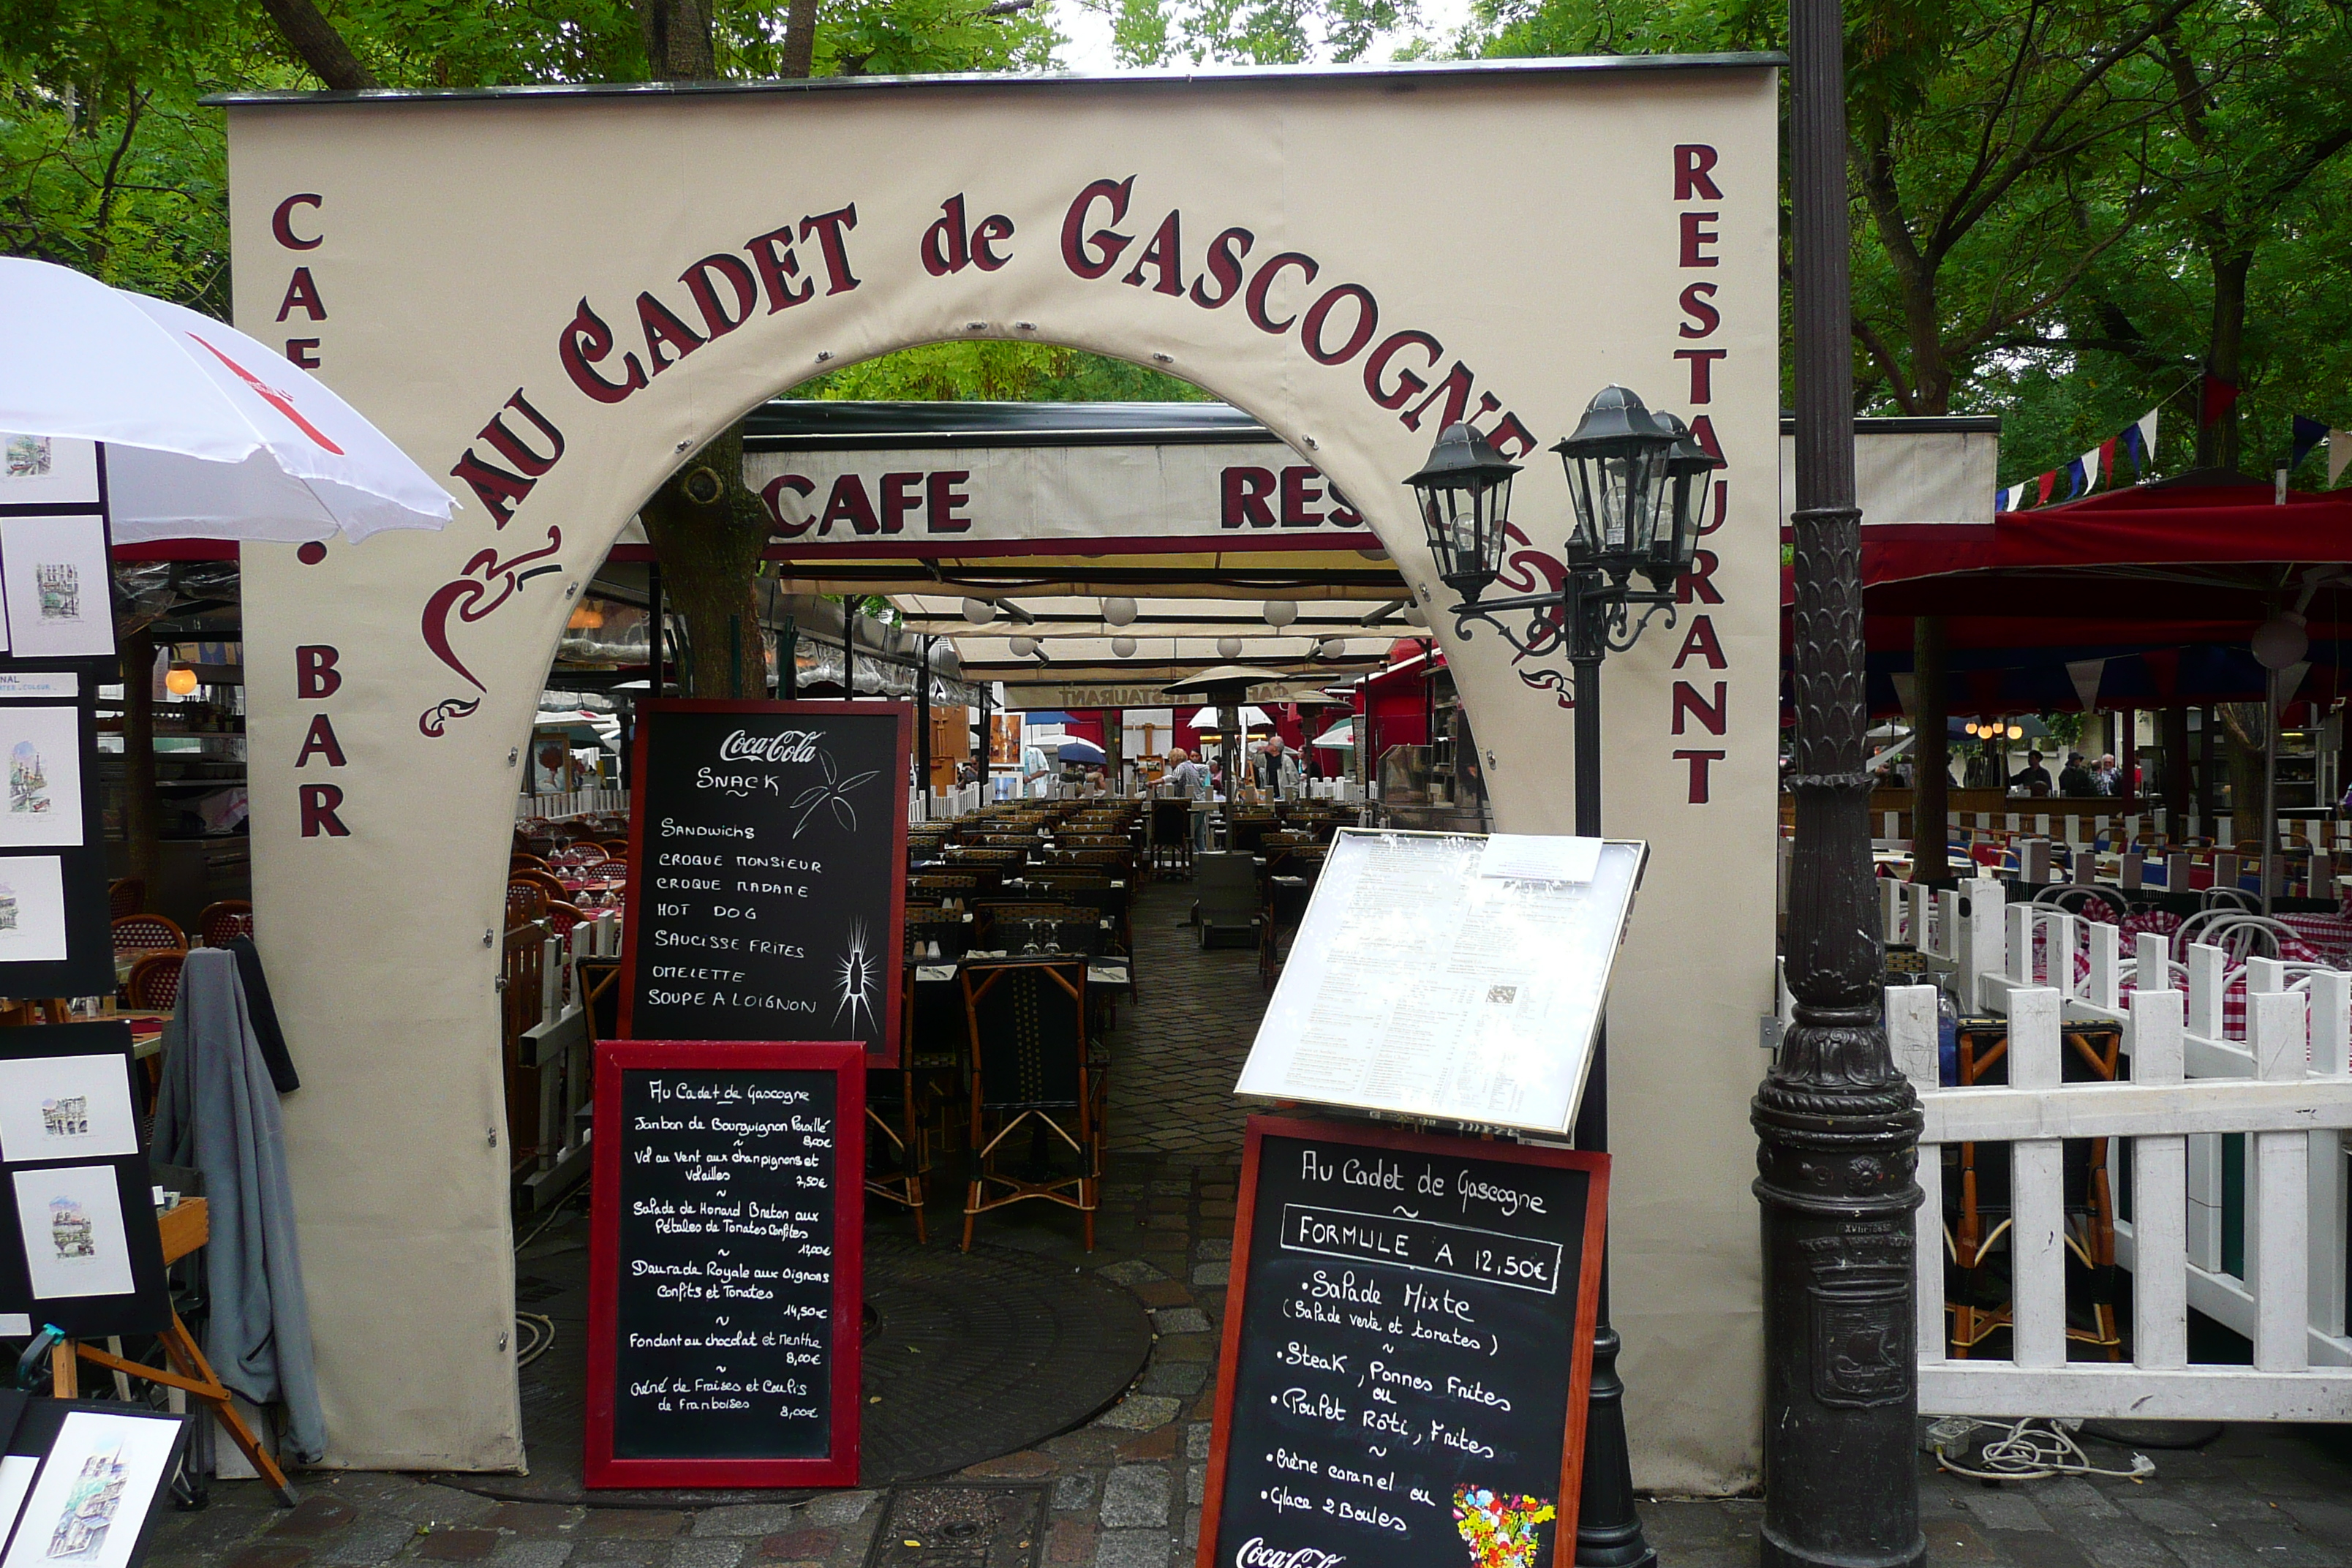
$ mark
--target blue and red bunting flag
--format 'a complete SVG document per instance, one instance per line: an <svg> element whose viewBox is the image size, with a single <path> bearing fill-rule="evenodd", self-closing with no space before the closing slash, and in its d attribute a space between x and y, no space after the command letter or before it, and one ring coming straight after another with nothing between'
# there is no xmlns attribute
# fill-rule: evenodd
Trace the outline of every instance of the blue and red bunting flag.
<svg viewBox="0 0 2352 1568"><path fill-rule="evenodd" d="M2048 503L2062 475L2069 483L2064 499L2070 500L2097 489L2102 482L2114 483L2119 452L2129 452L2133 460L2135 482L2143 478L2152 458L2158 426L2158 409L2151 409L2147 415L2063 467L2042 474L2032 480L1996 491L1995 512L2020 510ZM2298 458L2309 450L2307 447L2299 449ZM2303 430L2298 423L2298 441Z"/></svg>
<svg viewBox="0 0 2352 1568"><path fill-rule="evenodd" d="M2200 428L2209 427L2225 417L2241 395L2241 387L2207 371L2202 376L2200 386Z"/></svg>
<svg viewBox="0 0 2352 1568"><path fill-rule="evenodd" d="M2298 468L2315 448L2329 437L2329 427L2324 422L2295 415L2293 419L2292 444L2288 466L2290 472Z"/></svg>

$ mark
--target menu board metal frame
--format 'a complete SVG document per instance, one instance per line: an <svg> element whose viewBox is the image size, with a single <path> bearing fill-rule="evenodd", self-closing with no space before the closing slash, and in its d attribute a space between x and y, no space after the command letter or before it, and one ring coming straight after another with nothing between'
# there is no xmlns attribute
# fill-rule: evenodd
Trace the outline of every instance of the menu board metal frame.
<svg viewBox="0 0 2352 1568"><path fill-rule="evenodd" d="M1569 1568L1574 1560L1597 1308L1605 1237L1610 1163L1607 1153L1424 1133L1372 1122L1329 1121L1285 1116L1252 1116L1246 1123L1213 1420L1195 1568L1216 1568L1240 1356L1249 1321L1249 1275L1264 1141L1268 1137L1300 1139L1438 1158L1486 1161L1582 1171L1588 1177L1568 1400L1564 1417L1551 1561L1532 1568Z"/></svg>
<svg viewBox="0 0 2352 1568"><path fill-rule="evenodd" d="M855 1486L858 1479L860 1443L866 1072L869 1058L858 1042L616 1041L598 1046L593 1123L583 1480L593 1487L768 1488ZM828 1453L819 1458L630 1458L614 1456L615 1396L619 1365L620 1197L626 1131L623 1121L623 1074L651 1069L682 1070L831 1072L835 1078L832 1180L833 1238L829 1367Z"/></svg>
<svg viewBox="0 0 2352 1568"><path fill-rule="evenodd" d="M642 922L653 890L653 871L646 854L646 820L650 796L649 754L664 715L732 715L817 720L845 716L891 721L896 727L893 771L886 782L893 823L891 859L885 876L888 900L887 927L877 961L882 983L878 1047L867 1055L868 1065L879 1068L898 1066L901 1040L908 826L907 781L912 751L912 712L910 705L889 701L661 699L639 702L633 743L631 817L628 836L632 884L623 918L622 971L617 1025L620 1038L635 1038L635 1005L640 988Z"/></svg>

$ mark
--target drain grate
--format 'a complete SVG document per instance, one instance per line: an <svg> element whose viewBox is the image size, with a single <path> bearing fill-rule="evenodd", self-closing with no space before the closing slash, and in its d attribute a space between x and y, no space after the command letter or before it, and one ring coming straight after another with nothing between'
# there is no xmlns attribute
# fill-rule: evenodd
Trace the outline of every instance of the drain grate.
<svg viewBox="0 0 2352 1568"><path fill-rule="evenodd" d="M895 1492L876 1536L867 1568L1035 1568L1042 1556L1046 1494L1040 1489L943 1486L903 1489Z"/></svg>

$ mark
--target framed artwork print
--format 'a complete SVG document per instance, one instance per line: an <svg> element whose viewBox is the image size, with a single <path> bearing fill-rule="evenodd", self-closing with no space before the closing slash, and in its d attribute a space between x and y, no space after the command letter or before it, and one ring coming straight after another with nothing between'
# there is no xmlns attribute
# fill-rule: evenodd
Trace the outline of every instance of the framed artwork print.
<svg viewBox="0 0 2352 1568"><path fill-rule="evenodd" d="M102 515L0 516L0 597L5 601L11 657L31 658L110 658L116 653L106 523Z"/></svg>
<svg viewBox="0 0 2352 1568"><path fill-rule="evenodd" d="M0 1060L0 1158L11 1165L136 1153L141 1146L137 1120L119 1055L110 1054L31 1057Z"/></svg>
<svg viewBox="0 0 2352 1568"><path fill-rule="evenodd" d="M173 1472L187 1429L187 1417L159 1413L104 1410L83 1406L66 1411L31 1485L0 1568L131 1568L141 1554L152 1511Z"/></svg>
<svg viewBox="0 0 2352 1568"><path fill-rule="evenodd" d="M0 792L0 847L79 846L83 841L80 708L29 703L0 703L0 766L6 768L5 792Z"/></svg>

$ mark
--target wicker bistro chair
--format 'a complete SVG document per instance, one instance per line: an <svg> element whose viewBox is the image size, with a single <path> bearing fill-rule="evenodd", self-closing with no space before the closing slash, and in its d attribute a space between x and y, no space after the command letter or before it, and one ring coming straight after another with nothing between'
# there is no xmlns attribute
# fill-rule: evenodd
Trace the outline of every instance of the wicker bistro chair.
<svg viewBox="0 0 2352 1568"><path fill-rule="evenodd" d="M551 900L545 888L535 882L510 879L507 893L508 922L510 929L539 919L545 914Z"/></svg>
<svg viewBox="0 0 2352 1568"><path fill-rule="evenodd" d="M117 955L141 955L158 952L184 952L188 945L184 933L177 924L167 917L158 914L139 913L117 917L111 921L111 943Z"/></svg>
<svg viewBox="0 0 2352 1568"><path fill-rule="evenodd" d="M1191 804L1183 799L1160 799L1152 801L1148 838L1149 863L1155 874L1165 873L1190 876L1193 853Z"/></svg>
<svg viewBox="0 0 2352 1568"><path fill-rule="evenodd" d="M978 1215L1015 1203L1038 1198L1078 1210L1082 1217L1084 1246L1093 1250L1102 1148L1107 1060L1087 1036L1086 964L1083 959L982 961L967 963L961 976L971 1047L971 1139L963 1246L969 1251ZM1024 1126L1031 1133L1020 1174L1004 1168L1017 1156L1006 1144Z"/></svg>
<svg viewBox="0 0 2352 1568"><path fill-rule="evenodd" d="M109 919L116 919L138 913L143 905L145 891L144 879L131 878L112 879L109 885Z"/></svg>
<svg viewBox="0 0 2352 1568"><path fill-rule="evenodd" d="M223 946L238 936L252 936L254 932L254 917L250 901L231 900L217 901L205 907L198 916L198 930L203 944L209 947Z"/></svg>
<svg viewBox="0 0 2352 1568"><path fill-rule="evenodd" d="M1112 921L1112 941L1118 952L1131 952L1129 889L1124 886L1112 886L1112 879L1095 872L1057 870L1033 871L1024 885L1031 891L1065 904L1093 910L1097 917Z"/></svg>
<svg viewBox="0 0 2352 1568"><path fill-rule="evenodd" d="M152 952L136 961L122 991L127 1005L134 1010L163 1012L174 1010L186 953L181 950Z"/></svg>
<svg viewBox="0 0 2352 1568"><path fill-rule="evenodd" d="M1950 1356L1963 1360L1995 1331L2013 1326L2008 1240L2011 1228L2011 1150L2007 1143L1965 1142L1944 1146L1946 1298ZM2070 1259L2066 1336L2117 1362L2124 1354L2117 1313L2116 1212L2107 1165L2108 1139L2065 1139L2063 1147L2064 1247ZM2066 1026L2062 1036L2062 1078L2065 1082L2114 1081L2125 1076L2119 1024L2086 1023ZM2008 1083L2008 1026L2000 1020L1967 1018L1956 1031L1958 1085L1965 1087Z"/></svg>
<svg viewBox="0 0 2352 1568"><path fill-rule="evenodd" d="M918 958L928 942L938 942L940 951L939 963L960 958L970 944L971 923L951 911L909 907L903 919L908 963L934 961Z"/></svg>
<svg viewBox="0 0 2352 1568"><path fill-rule="evenodd" d="M1065 908L1053 914L1009 916L1000 915L993 921L992 942L999 949L1013 953L1066 953L1092 956L1101 952L1107 934L1101 919L1090 909Z"/></svg>

